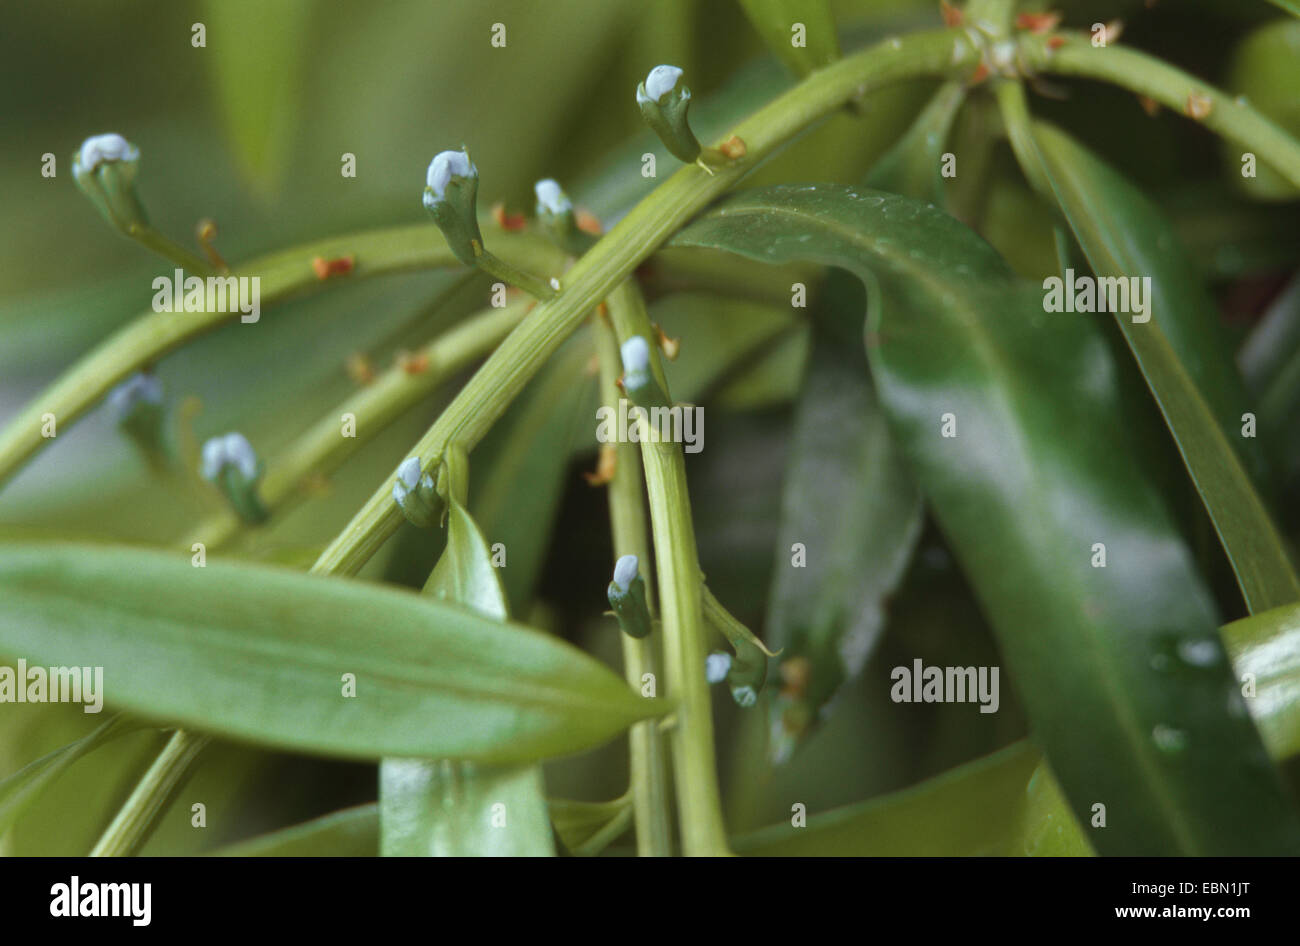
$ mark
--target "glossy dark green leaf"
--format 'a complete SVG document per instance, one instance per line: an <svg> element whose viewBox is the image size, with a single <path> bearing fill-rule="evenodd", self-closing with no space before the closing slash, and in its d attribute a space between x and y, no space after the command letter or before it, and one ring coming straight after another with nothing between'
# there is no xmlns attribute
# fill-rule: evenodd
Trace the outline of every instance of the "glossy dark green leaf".
<svg viewBox="0 0 1300 946"><path fill-rule="evenodd" d="M839 271L830 275L813 314L813 344L796 413L782 500L782 513L765 635L771 647L781 651L775 681L784 676L801 682L780 688L772 698L771 753L775 762L785 761L844 682L856 676L874 650L885 627L884 602L900 582L920 531L922 515L921 495L890 434L870 378L865 352L861 344L862 293L855 277Z"/></svg>
<svg viewBox="0 0 1300 946"><path fill-rule="evenodd" d="M731 840L735 852L749 856L976 856L1009 853L1007 846L1022 818L1026 786L1041 756L1028 743L1022 742L983 758L966 764L913 787L855 805L824 812L807 811L805 827L781 823Z"/></svg>
<svg viewBox="0 0 1300 946"><path fill-rule="evenodd" d="M454 760L388 759L380 763L381 852L386 856L553 856L555 852L550 822L547 816L542 771L539 765L507 766L481 766ZM476 524L458 501L449 502L447 544L424 589L424 594L465 608L488 619L504 623L508 617L506 598L489 550Z"/></svg>
<svg viewBox="0 0 1300 946"><path fill-rule="evenodd" d="M372 803L332 813L313 820L233 844L212 852L212 856L234 857L376 857L379 850L379 818L378 805Z"/></svg>
<svg viewBox="0 0 1300 946"><path fill-rule="evenodd" d="M1046 123L1035 124L1035 134L1050 184L1075 236L1097 275L1112 277L1151 277L1150 322L1134 323L1129 315L1116 312L1116 319L1163 414L1231 562L1251 613L1300 600L1300 584L1271 518L1242 462L1255 469L1257 481L1264 478L1263 461L1257 440L1240 436L1248 401L1227 344L1216 324L1214 309L1189 260L1177 247L1176 237L1155 208L1139 191L1067 135Z"/></svg>
<svg viewBox="0 0 1300 946"><path fill-rule="evenodd" d="M769 48L784 64L798 75L803 76L836 60L839 56L839 45L828 0L739 0L752 24Z"/></svg>
<svg viewBox="0 0 1300 946"><path fill-rule="evenodd" d="M483 618L453 605L356 581L302 575L272 568L209 562L206 568L191 568L189 558L126 548L95 548L61 544L0 547L0 650L50 665L103 666L108 705L205 731L302 751L367 759L390 757L460 758L485 763L520 763L578 751L605 742L635 721L665 712L663 702L642 699L611 671L576 649L530 629ZM344 674L355 674L356 696L344 697Z"/></svg>
<svg viewBox="0 0 1300 946"><path fill-rule="evenodd" d="M1108 380L1116 374L1111 352L1094 321L1043 312L1041 288L1016 280L996 253L957 221L915 200L840 186L814 185L745 192L725 201L674 238L679 242L725 248L758 259L808 258L852 269L868 285L868 353L877 389L929 503L990 619L1039 744L1043 746L1077 816L1083 819L1099 799L1109 807L1108 827L1091 838L1101 853L1271 853L1300 851L1300 824L1239 696L1217 633L1215 608L1158 494L1129 462L1124 413ZM1107 567L1093 567L1097 542L1107 546Z"/></svg>

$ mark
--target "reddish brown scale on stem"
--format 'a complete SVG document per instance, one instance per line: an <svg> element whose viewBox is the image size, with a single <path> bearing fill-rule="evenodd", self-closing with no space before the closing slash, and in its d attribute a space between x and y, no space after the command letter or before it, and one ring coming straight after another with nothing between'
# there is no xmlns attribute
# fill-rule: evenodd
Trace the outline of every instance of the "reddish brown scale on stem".
<svg viewBox="0 0 1300 946"><path fill-rule="evenodd" d="M1023 30L1027 30L1035 35L1042 35L1050 32L1058 26L1062 18L1060 12L1050 12L1048 13L1026 13L1018 14L1016 18L1016 28Z"/></svg>
<svg viewBox="0 0 1300 946"><path fill-rule="evenodd" d="M611 443L601 444L598 456L597 465L595 471L582 473L583 477L590 486L597 487L605 485L613 480L617 467L617 446Z"/></svg>
<svg viewBox="0 0 1300 946"><path fill-rule="evenodd" d="M333 276L350 273L355 267L355 257L351 255L327 260L322 257L315 257L312 261L312 267L318 279L323 281Z"/></svg>
<svg viewBox="0 0 1300 946"><path fill-rule="evenodd" d="M507 231L520 231L526 229L526 218L522 213L516 214L507 214L504 204L499 202L491 207L491 216L500 228Z"/></svg>

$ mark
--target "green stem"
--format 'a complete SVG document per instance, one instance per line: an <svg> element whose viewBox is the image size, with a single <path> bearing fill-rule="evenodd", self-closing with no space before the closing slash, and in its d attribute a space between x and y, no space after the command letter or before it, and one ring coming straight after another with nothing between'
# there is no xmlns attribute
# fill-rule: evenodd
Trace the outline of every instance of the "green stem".
<svg viewBox="0 0 1300 946"><path fill-rule="evenodd" d="M816 72L741 123L733 132L747 144L746 155L708 174L694 165L682 167L632 210L571 268L565 278L565 288L553 299L541 304L497 349L410 452L427 464L436 462L448 442L457 441L469 447L477 443L539 368L598 303L673 233L781 145L851 100L878 88L917 77L958 75L970 70L979 53L963 31L942 30L915 34L875 45ZM391 476L383 483L316 562L313 572L354 574L396 530L403 518L390 496Z"/></svg>
<svg viewBox="0 0 1300 946"><path fill-rule="evenodd" d="M522 300L500 308L488 308L445 332L418 351L414 358L426 361L428 366L414 374L396 365L344 400L299 436L276 461L268 465L258 491L263 504L270 515L288 508L303 497L303 483L309 474L331 472L459 370L486 354L515 327L534 303ZM241 531L246 525L239 517L224 510L201 523L181 546L187 550L200 541L209 551L221 545ZM342 415L355 415L356 437L342 437Z"/></svg>
<svg viewBox="0 0 1300 946"><path fill-rule="evenodd" d="M137 852L152 832L158 818L172 801L190 772L192 765L212 737L176 729L169 741L96 844L89 856L130 856Z"/></svg>
<svg viewBox="0 0 1300 946"><path fill-rule="evenodd" d="M656 720L633 725L629 732L630 778L638 852L639 856L667 856L671 854L670 802L663 742ZM615 558L628 554L636 554L644 578L653 614L653 574L643 500L643 482L637 448L631 443L617 443L615 475L608 485L608 499ZM604 404L617 410L621 395L616 382L621 373L621 363L616 335L611 328L597 318L596 328ZM641 690L645 673L658 678L658 660L653 636L638 640L626 634L621 635L626 680L636 691Z"/></svg>
<svg viewBox="0 0 1300 946"><path fill-rule="evenodd" d="M509 264L484 248L476 254L476 263L481 270L505 283L522 289L536 298L544 301L555 298L557 289L544 280Z"/></svg>
<svg viewBox="0 0 1300 946"><path fill-rule="evenodd" d="M119 381L190 340L239 318L240 312L155 313L152 308L108 338L64 373L54 384L36 397L0 434L0 486L28 459L51 441L41 436L43 414L55 415L60 432L98 403ZM430 238L429 223L326 239L280 251L242 264L230 275L260 277L260 305L266 307L297 295L338 283L390 273L461 265L444 243ZM513 256L552 260L555 249L537 235L501 233L499 242L511 246ZM356 258L351 273L322 282L311 265L315 257L330 259L350 255Z"/></svg>
<svg viewBox="0 0 1300 946"><path fill-rule="evenodd" d="M646 427L641 428L641 449L655 548L669 695L677 700L676 722L671 735L683 851L688 856L726 855L728 851L717 778L710 693L704 673L707 644L702 613L700 569L692 522L682 446L674 442L651 442ZM650 323L638 287L629 279L610 294L609 311L620 343L636 335L653 339ZM652 345L650 351L651 370L666 396L668 391L657 349Z"/></svg>
<svg viewBox="0 0 1300 946"><path fill-rule="evenodd" d="M134 225L129 230L128 235L147 248L192 274L206 276L214 273L214 268L207 262L149 225Z"/></svg>
<svg viewBox="0 0 1300 946"><path fill-rule="evenodd" d="M1021 60L1031 70L1107 81L1153 99L1179 114L1186 115L1189 97L1194 94L1204 97L1210 104L1209 114L1197 121L1208 129L1252 152L1296 186L1300 188L1300 142L1240 97L1234 97L1148 54L1123 46L1092 47L1088 34L1060 32L1052 34L1066 40L1058 49L1050 49L1046 43L1051 38L1022 34L1019 41Z"/></svg>

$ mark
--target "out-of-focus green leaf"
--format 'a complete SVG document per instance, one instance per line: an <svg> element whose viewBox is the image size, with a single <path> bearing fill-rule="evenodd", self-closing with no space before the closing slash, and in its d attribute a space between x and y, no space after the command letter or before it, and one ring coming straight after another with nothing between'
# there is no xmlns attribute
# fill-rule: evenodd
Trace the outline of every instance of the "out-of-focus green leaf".
<svg viewBox="0 0 1300 946"><path fill-rule="evenodd" d="M27 807L39 798L44 788L76 761L117 736L133 731L137 724L118 714L107 720L87 735L40 758L0 781L0 836L8 829Z"/></svg>
<svg viewBox="0 0 1300 946"><path fill-rule="evenodd" d="M1026 786L1040 758L1038 751L1023 741L996 753L961 766L911 788L858 804L825 812L806 812L806 827L778 824L731 840L732 848L739 854L750 856L973 856L1002 854L1022 815Z"/></svg>
<svg viewBox="0 0 1300 946"><path fill-rule="evenodd" d="M264 192L273 188L284 173L304 106L302 62L306 47L302 35L310 26L314 12L310 0L279 0L273 4L256 0L206 0L200 18L206 29L206 46L196 52L211 68L219 107L233 147L250 181Z"/></svg>
<svg viewBox="0 0 1300 946"><path fill-rule="evenodd" d="M749 19L772 52L797 75L804 76L835 61L840 54L834 21L827 0L739 0Z"/></svg>
<svg viewBox="0 0 1300 946"><path fill-rule="evenodd" d="M230 845L213 852L210 856L229 857L373 857L379 853L379 817L378 804L372 803L332 813L307 822Z"/></svg>
<svg viewBox="0 0 1300 946"><path fill-rule="evenodd" d="M801 668L770 702L772 717L770 751L775 762L785 761L843 683L858 674L874 650L885 624L884 602L901 580L922 525L921 495L890 435L871 381L861 337L862 293L855 277L839 271L830 276L814 313L813 344L796 413L782 501L782 515L767 622L767 640L779 653L780 667Z"/></svg>
<svg viewBox="0 0 1300 946"><path fill-rule="evenodd" d="M263 567L214 563L194 569L186 558L124 548L30 545L0 548L0 650L51 665L102 666L110 705L206 731L285 748L365 759L392 757L459 758L486 763L520 763L579 751L605 741L636 721L665 712L662 701L642 699L611 671L576 649L525 627L504 624L407 592ZM355 677L355 696L344 696L349 674Z"/></svg>
<svg viewBox="0 0 1300 946"><path fill-rule="evenodd" d="M1240 369L1251 390L1266 397L1268 391L1276 386L1288 384L1283 379L1300 370L1292 367L1300 358L1300 275L1294 278L1272 303L1241 346L1237 358Z"/></svg>
<svg viewBox="0 0 1300 946"><path fill-rule="evenodd" d="M550 823L547 816L541 766L484 767L454 760L388 759L380 763L381 853L386 856L553 856L555 852ZM488 619L503 622L509 618L506 599L489 550L476 524L455 498L449 501L447 546L424 588L425 595L462 606Z"/></svg>
<svg viewBox="0 0 1300 946"><path fill-rule="evenodd" d="M1295 0L1268 0L1274 5L1290 13L1295 16L1300 17L1300 3Z"/></svg>
<svg viewBox="0 0 1300 946"><path fill-rule="evenodd" d="M954 80L942 85L904 136L874 165L864 181L866 186L931 201L943 206L945 202L942 171L942 155L955 118L966 97L966 83Z"/></svg>
<svg viewBox="0 0 1300 946"><path fill-rule="evenodd" d="M1300 824L1244 707L1217 635L1214 606L1158 495L1129 462L1124 417L1108 379L1116 373L1109 349L1095 322L1044 313L1040 288L1017 280L994 251L953 218L913 200L827 184L748 191L725 201L674 238L679 243L727 248L755 259L809 258L854 270L868 286L868 353L877 389L925 494L994 626L1038 741L1043 745L1078 817L1106 798L1109 827L1094 838L1101 853L1271 853L1300 851ZM1106 545L1108 567L1093 567L1096 542Z"/></svg>
<svg viewBox="0 0 1300 946"><path fill-rule="evenodd" d="M1269 610L1231 623L1223 627L1223 637L1245 694L1246 702L1271 753L1278 759L1300 754L1300 605L1289 605Z"/></svg>
<svg viewBox="0 0 1300 946"><path fill-rule="evenodd" d="M625 796L606 802L587 802L564 799L553 799L549 801L549 812L556 831L567 849L579 856L592 856L619 837L630 825L633 813L631 797Z"/></svg>
<svg viewBox="0 0 1300 946"><path fill-rule="evenodd" d="M1255 439L1239 437L1248 400L1228 347L1217 327L1212 303L1197 280L1193 266L1177 247L1175 236L1154 207L1124 179L1058 129L1037 122L1035 135L1053 191L1093 270L1101 277L1151 277L1150 322L1134 323L1125 312L1115 317L1165 418L1231 562L1251 613L1299 600L1300 586L1282 541L1242 462L1250 464L1260 479L1264 476L1262 455Z"/></svg>
<svg viewBox="0 0 1300 946"><path fill-rule="evenodd" d="M1011 855L1042 856L1093 856L1094 852L1045 760L1036 766L1025 789L1025 795L1020 818L1004 853Z"/></svg>
<svg viewBox="0 0 1300 946"><path fill-rule="evenodd" d="M1296 437L1300 424L1300 357L1300 277L1296 277L1272 304L1242 346L1238 354L1238 361L1247 380L1258 399L1257 417L1260 429L1269 432L1268 445L1273 447L1279 462L1287 473L1294 473L1300 453L1300 438Z"/></svg>
<svg viewBox="0 0 1300 946"><path fill-rule="evenodd" d="M1300 97L1296 91L1300 86L1300 19L1280 19L1260 27L1248 35L1236 46L1227 70L1224 86L1225 91L1245 97L1253 106L1292 135L1300 134ZM1259 200L1293 200L1299 192L1273 167L1257 162L1254 178L1243 176L1243 148L1225 142L1222 148L1225 172L1243 195ZM1300 16L1300 6L1293 0L1271 0L1296 16Z"/></svg>
<svg viewBox="0 0 1300 946"><path fill-rule="evenodd" d="M469 504L489 546L504 545L506 563L499 576L511 606L520 614L529 604L543 564L563 490L574 439L588 420L595 430L596 377L586 372L593 351L588 336L580 331L525 390L476 451Z"/></svg>

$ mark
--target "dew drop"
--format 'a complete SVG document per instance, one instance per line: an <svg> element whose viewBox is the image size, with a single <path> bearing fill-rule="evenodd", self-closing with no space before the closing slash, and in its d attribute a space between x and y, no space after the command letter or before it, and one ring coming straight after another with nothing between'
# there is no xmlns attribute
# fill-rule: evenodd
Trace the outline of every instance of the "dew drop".
<svg viewBox="0 0 1300 946"><path fill-rule="evenodd" d="M1184 731L1162 724L1157 724L1152 731L1152 738L1157 748L1164 752L1171 754L1180 753L1186 749L1188 744L1188 736Z"/></svg>
<svg viewBox="0 0 1300 946"><path fill-rule="evenodd" d="M1218 663L1220 655L1219 647L1214 641L1206 639L1200 640L1184 640L1178 646L1178 654L1184 662L1195 667L1209 667Z"/></svg>

